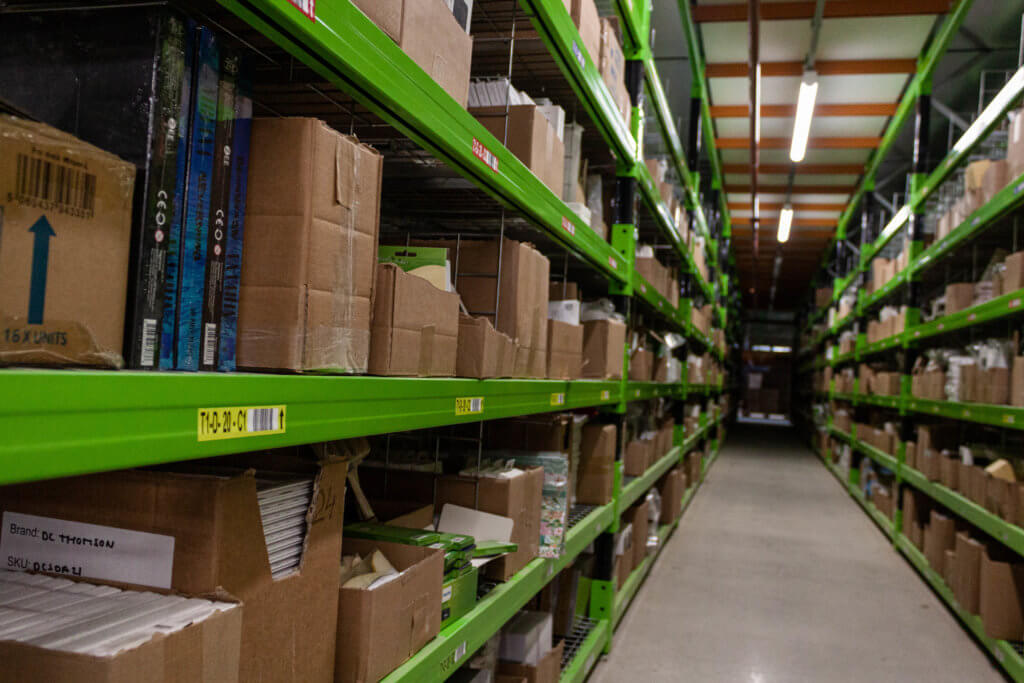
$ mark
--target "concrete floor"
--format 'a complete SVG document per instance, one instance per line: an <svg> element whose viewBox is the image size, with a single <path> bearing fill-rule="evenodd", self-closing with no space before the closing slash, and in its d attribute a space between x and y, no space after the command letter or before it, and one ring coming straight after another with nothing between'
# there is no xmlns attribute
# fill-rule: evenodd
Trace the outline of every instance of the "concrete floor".
<svg viewBox="0 0 1024 683"><path fill-rule="evenodd" d="M955 618L812 453L786 428L736 425L721 454L616 632L612 654L601 662L590 678L591 683L679 681L745 683L925 681L932 683L985 683L1005 680Z"/></svg>

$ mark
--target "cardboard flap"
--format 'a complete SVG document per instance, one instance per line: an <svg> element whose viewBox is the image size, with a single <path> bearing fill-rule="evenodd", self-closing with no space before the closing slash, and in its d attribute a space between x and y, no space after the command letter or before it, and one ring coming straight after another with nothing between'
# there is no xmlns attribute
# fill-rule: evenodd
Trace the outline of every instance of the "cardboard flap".
<svg viewBox="0 0 1024 683"><path fill-rule="evenodd" d="M342 137L338 135L335 157L335 201L339 204L350 209L355 206L360 178L357 166L358 157L356 145ZM345 169L352 169L351 177L353 182L346 182L350 175Z"/></svg>

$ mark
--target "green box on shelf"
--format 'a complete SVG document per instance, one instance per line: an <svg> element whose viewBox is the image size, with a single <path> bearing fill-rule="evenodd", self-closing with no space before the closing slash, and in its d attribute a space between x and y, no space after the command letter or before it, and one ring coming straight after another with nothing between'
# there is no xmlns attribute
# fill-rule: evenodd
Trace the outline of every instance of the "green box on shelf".
<svg viewBox="0 0 1024 683"><path fill-rule="evenodd" d="M470 566L446 574L442 586L441 615L441 630L471 611L476 604L479 572L476 567Z"/></svg>

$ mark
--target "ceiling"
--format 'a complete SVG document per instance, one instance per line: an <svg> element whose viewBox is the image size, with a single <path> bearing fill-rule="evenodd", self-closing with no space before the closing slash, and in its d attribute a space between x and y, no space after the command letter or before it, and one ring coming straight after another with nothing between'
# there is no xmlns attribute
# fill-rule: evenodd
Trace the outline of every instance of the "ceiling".
<svg viewBox="0 0 1024 683"><path fill-rule="evenodd" d="M771 0L760 2L758 61L761 66L761 125L756 182L760 218L756 251L752 202L749 43L751 24L747 17L748 1L704 0L690 5L703 47L716 141L721 159L733 228L733 249L746 308L793 310L806 300L811 279L834 232L836 224L915 69L915 61L944 17L936 13L952 4L947 0L827 0L814 60L820 84L805 161L796 164L791 199L795 215L790 241L780 246L776 240L779 211L787 196L790 169L789 150L803 65L810 46L815 3ZM1003 0L976 0L959 35L954 40L934 77L933 97L969 118L976 105L981 70L1016 66L1022 3ZM689 126L691 72L678 4L688 0L655 0L653 21L655 59L662 79L684 140ZM878 191L887 197L901 193L912 149L912 124L905 129L877 175L895 180ZM933 159L941 158L947 146L947 122L936 114L933 118ZM645 141L649 155L662 149L656 131L649 131ZM702 175L710 175L705 161Z"/></svg>

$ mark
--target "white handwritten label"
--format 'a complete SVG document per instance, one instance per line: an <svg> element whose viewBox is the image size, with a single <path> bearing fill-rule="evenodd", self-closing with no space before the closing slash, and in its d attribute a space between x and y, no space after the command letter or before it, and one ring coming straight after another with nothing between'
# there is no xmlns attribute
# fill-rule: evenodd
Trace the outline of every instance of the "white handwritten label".
<svg viewBox="0 0 1024 683"><path fill-rule="evenodd" d="M11 512L4 512L0 534L0 567L11 570L46 572L168 589L171 585L175 537Z"/></svg>

